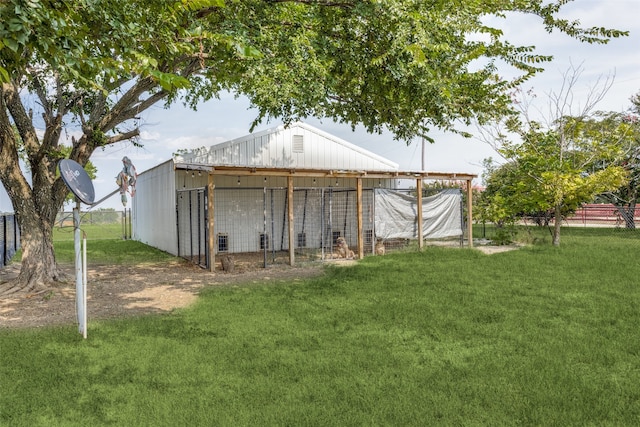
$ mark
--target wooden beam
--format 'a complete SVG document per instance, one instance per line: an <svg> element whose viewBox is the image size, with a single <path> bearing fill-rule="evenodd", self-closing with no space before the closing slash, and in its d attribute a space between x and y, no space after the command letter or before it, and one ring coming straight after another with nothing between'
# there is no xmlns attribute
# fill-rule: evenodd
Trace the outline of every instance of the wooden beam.
<svg viewBox="0 0 640 427"><path fill-rule="evenodd" d="M416 180L417 204L417 234L419 249L422 250L424 245L423 232L423 217L422 194L422 190L423 182L421 178Z"/></svg>
<svg viewBox="0 0 640 427"><path fill-rule="evenodd" d="M473 247L473 227L472 202L473 202L472 198L473 194L472 189L472 180L468 178L467 183L467 223L468 245L469 247Z"/></svg>
<svg viewBox="0 0 640 427"><path fill-rule="evenodd" d="M208 260L210 272L215 272L215 254L214 215L214 175L211 173L208 174L207 197L208 200L207 205L208 237L208 243L207 241L209 258Z"/></svg>
<svg viewBox="0 0 640 427"><path fill-rule="evenodd" d="M425 179L442 180L463 181L477 177L477 175L453 172L404 171L375 170L371 171L351 170L317 169L308 168L298 169L271 167L266 167L220 165L220 166L198 164L182 163L176 163L174 168L185 170L198 170L207 171L216 175L251 176L278 176L283 177L288 176L321 178L325 177L338 178L355 178L359 177L363 178L382 179L415 179L420 178Z"/></svg>
<svg viewBox="0 0 640 427"><path fill-rule="evenodd" d="M364 250L363 227L363 209L362 190L363 192L362 178L357 178L356 182L357 202L357 242L358 258L360 259L364 258Z"/></svg>
<svg viewBox="0 0 640 427"><path fill-rule="evenodd" d="M288 213L289 253L290 265L294 267L295 261L295 250L294 227L295 223L294 218L294 195L293 176L289 175L287 178L288 209Z"/></svg>

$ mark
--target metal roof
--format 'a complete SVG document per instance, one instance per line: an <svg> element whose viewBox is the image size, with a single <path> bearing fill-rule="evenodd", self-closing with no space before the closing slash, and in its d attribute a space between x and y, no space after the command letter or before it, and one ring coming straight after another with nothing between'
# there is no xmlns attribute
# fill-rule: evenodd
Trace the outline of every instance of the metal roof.
<svg viewBox="0 0 640 427"><path fill-rule="evenodd" d="M389 178L400 179L422 179L445 180L472 180L478 176L473 174L454 172L405 171L365 170L348 170L332 169L298 168L255 167L220 165L205 165L198 163L189 163L181 162L175 164L175 169L184 170L202 171L215 175L254 176L283 176L316 177L376 178L385 179Z"/></svg>
<svg viewBox="0 0 640 427"><path fill-rule="evenodd" d="M293 168L310 168L360 170L398 170L399 165L385 158L307 124L298 122L285 126L280 126L244 136L206 148L197 150L182 156L183 162L231 166Z"/></svg>

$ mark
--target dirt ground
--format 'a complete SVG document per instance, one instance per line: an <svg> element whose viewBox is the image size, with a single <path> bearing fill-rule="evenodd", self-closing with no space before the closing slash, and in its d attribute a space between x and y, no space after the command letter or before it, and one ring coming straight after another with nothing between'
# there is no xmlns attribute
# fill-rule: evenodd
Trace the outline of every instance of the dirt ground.
<svg viewBox="0 0 640 427"><path fill-rule="evenodd" d="M239 268L233 273L217 272L213 273L181 260L177 260L170 263L138 265L89 265L87 271L87 312L89 321L164 312L187 306L196 300L198 292L205 286L226 285L236 283L254 283L279 280L293 280L306 278L321 274L322 270L321 262L303 267L292 267L285 265L276 265L265 268L245 269ZM21 295L11 298L4 297L0 299L0 328L28 328L76 323L75 298L75 275L73 265L63 265L62 268L68 276L68 280L47 292L35 295ZM16 276L20 268L20 263L13 263L0 271L0 284Z"/></svg>
<svg viewBox="0 0 640 427"><path fill-rule="evenodd" d="M308 263L295 267L284 265L271 265L267 269L239 263L233 273L218 271L212 273L179 258L169 263L130 265L89 265L87 273L87 311L89 321L166 312L189 305L195 301L202 287L233 284L248 284L268 281L304 279L322 274L324 264L320 262ZM13 328L29 328L76 323L75 298L75 275L73 265L62 265L62 269L68 276L67 281L45 293L0 298L0 329ZM0 270L0 284L16 276L20 268L20 263L13 263ZM517 249L513 246L478 246L477 249L489 254ZM335 261L340 265L352 265L354 260Z"/></svg>

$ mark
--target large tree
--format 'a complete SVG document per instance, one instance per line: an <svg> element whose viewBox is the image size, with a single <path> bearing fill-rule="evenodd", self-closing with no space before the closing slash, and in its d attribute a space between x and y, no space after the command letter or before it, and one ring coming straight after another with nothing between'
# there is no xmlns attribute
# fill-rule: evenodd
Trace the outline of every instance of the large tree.
<svg viewBox="0 0 640 427"><path fill-rule="evenodd" d="M61 136L68 127L77 127L81 134L72 140L70 158L84 165L97 148L125 140L134 140L139 134L139 114L153 105L181 100L194 107L226 90L246 95L260 111L255 121L277 117L286 122L307 116L328 117L354 125L360 123L373 132L388 128L401 140L428 135L430 127L456 131L455 123L488 122L509 111L509 89L539 71L539 64L552 58L535 53L533 46L515 46L503 39L501 31L486 24L489 17L500 18L511 12L537 15L548 31L558 30L587 43L604 42L627 33L603 28L582 28L578 23L557 18L566 1L520 0L463 1L453 0L241 0L131 0L120 2L108 0L1 0L0 7L0 177L17 213L22 239L22 270L13 290L34 290L60 279L52 247L52 225L68 191L56 174L56 161L63 156ZM518 79L507 81L498 74L497 62L507 64L521 71ZM32 180L25 178L19 163L19 152L26 157Z"/></svg>

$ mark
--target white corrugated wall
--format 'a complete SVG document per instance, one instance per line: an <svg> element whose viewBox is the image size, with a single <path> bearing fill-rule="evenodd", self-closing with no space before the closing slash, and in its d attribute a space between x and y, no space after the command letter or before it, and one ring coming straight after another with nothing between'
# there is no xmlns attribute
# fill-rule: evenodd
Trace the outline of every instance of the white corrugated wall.
<svg viewBox="0 0 640 427"><path fill-rule="evenodd" d="M132 200L133 210L132 227L133 239L165 251L177 256L176 210L175 196L176 195L174 165L173 161L168 161L140 174L136 183L136 195Z"/></svg>
<svg viewBox="0 0 640 427"><path fill-rule="evenodd" d="M268 130L212 146L209 150L205 163L223 165L323 169L346 170L398 170L397 164L360 148L348 142L308 125L301 123L296 123L287 128L281 127ZM298 137L298 144L294 144L294 136ZM206 159L199 158L193 160L202 161Z"/></svg>

